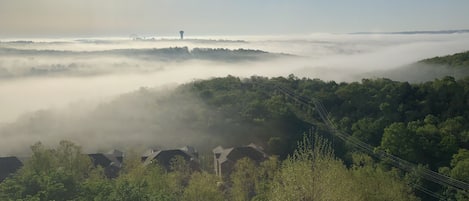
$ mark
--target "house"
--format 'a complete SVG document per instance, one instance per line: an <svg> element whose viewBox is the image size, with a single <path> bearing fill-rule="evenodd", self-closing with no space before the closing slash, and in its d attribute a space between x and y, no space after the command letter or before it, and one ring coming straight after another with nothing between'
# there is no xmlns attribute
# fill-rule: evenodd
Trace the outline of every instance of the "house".
<svg viewBox="0 0 469 201"><path fill-rule="evenodd" d="M112 150L107 153L100 153L88 154L92 162L95 167L101 166L104 170L104 173L106 177L111 178L115 178L118 176L119 172L122 167L124 153L118 150Z"/></svg>
<svg viewBox="0 0 469 201"><path fill-rule="evenodd" d="M121 164L123 163L124 153L122 151L115 149L111 150L107 153L107 155L115 157L115 159L121 163Z"/></svg>
<svg viewBox="0 0 469 201"><path fill-rule="evenodd" d="M182 150L188 153L196 158L200 157L199 156L198 152L194 147L190 146L187 146L187 145L179 149Z"/></svg>
<svg viewBox="0 0 469 201"><path fill-rule="evenodd" d="M226 149L220 146L213 149L214 157L214 170L217 176L221 177L225 177L230 175L237 161L243 158L248 158L252 160L258 164L263 161L267 159L267 155L263 152L262 148L252 143L250 145L244 146L228 148Z"/></svg>
<svg viewBox="0 0 469 201"><path fill-rule="evenodd" d="M16 157L0 157L0 182L4 181L7 177L14 173L18 170L23 166L23 163Z"/></svg>
<svg viewBox="0 0 469 201"><path fill-rule="evenodd" d="M141 161L144 162L145 162L147 158L156 152L160 151L160 149L155 147L154 148L150 148L143 153L141 157Z"/></svg>
<svg viewBox="0 0 469 201"><path fill-rule="evenodd" d="M154 152L148 151L142 156L142 159L146 159L144 161L144 165L148 165L154 163L161 165L165 170L170 171L171 169L171 164L173 159L177 157L180 157L189 164L189 167L193 170L198 170L200 169L198 159L198 154L196 150L192 147L187 146L179 149L157 150L152 151Z"/></svg>

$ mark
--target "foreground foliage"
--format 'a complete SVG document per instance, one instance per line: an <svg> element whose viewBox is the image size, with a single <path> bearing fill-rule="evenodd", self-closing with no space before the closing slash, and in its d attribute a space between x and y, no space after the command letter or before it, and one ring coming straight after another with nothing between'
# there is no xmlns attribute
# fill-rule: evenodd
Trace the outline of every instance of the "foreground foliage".
<svg viewBox="0 0 469 201"><path fill-rule="evenodd" d="M178 168L168 172L156 165L131 164L125 168L120 176L114 179L106 179L101 168L93 168L88 158L81 154L79 147L63 140L57 149L49 149L40 144L32 145L33 157L21 170L0 185L0 200L17 201L68 200L83 201L87 200L102 201L158 201L183 200L187 201L224 200L242 201L255 200L309 201L326 200L418 200L412 193L407 185L391 172L385 172L373 165L370 159L365 165L362 160L351 168L346 168L342 162L334 157L330 144L320 137L310 138L305 137L294 154L284 161L280 161L274 157L257 165L247 158L239 160L231 177L226 181L222 181L214 175L204 171L187 173L184 169ZM60 158L69 153L75 153L74 157ZM181 167L182 162L178 161L176 166ZM69 164L81 164L76 167Z"/></svg>

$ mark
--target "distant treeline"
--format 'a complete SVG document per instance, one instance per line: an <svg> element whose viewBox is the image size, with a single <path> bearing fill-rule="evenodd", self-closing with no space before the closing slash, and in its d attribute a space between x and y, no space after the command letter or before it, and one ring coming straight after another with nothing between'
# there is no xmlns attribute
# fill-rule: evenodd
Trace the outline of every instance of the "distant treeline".
<svg viewBox="0 0 469 201"><path fill-rule="evenodd" d="M447 66L453 68L469 68L469 51L465 51L467 52L458 53L451 55L444 56L431 58L420 61L420 63L439 65Z"/></svg>
<svg viewBox="0 0 469 201"><path fill-rule="evenodd" d="M123 56L135 58L154 60L163 60L174 61L192 59L212 60L219 61L241 61L258 60L272 58L280 56L288 56L284 54L271 53L259 50L245 49L232 49L234 50L223 48L195 48L191 50L187 47L171 47L167 48L136 49L120 49L97 51L83 51L49 50L22 49L8 48L0 48L0 54L3 56Z"/></svg>
<svg viewBox="0 0 469 201"><path fill-rule="evenodd" d="M16 49L14 48L0 48L0 57L16 57L27 58L31 61L45 59L50 59L52 63L30 62L22 62L0 64L0 79L5 78L10 78L40 76L84 76L105 74L111 72L118 72L121 70L133 70L138 71L144 69L144 71L159 71L161 67L160 62L210 61L214 62L231 63L242 62L265 61L277 58L286 57L291 57L292 55L277 53L272 53L259 50L243 49L207 48L198 48L190 49L187 47L171 47L169 48L125 49L119 49L96 51L79 51L57 50ZM93 62L93 58L105 58L102 60L109 61L117 60L116 62L106 63L99 63ZM144 63L138 63L138 61L147 62L157 62L152 64ZM123 58L129 59L131 61L123 60Z"/></svg>

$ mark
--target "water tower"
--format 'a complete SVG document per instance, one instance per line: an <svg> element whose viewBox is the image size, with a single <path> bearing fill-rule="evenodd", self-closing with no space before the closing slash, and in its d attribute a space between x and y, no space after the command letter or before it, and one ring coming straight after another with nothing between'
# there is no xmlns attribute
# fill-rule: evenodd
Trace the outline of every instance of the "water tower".
<svg viewBox="0 0 469 201"><path fill-rule="evenodd" d="M180 35L180 39L183 40L184 36L184 31L180 30L182 31L179 31Z"/></svg>

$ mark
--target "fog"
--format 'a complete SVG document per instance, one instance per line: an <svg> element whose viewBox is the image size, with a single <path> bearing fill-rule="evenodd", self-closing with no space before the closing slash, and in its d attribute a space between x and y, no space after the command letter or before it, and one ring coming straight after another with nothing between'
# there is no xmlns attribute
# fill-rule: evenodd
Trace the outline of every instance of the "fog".
<svg viewBox="0 0 469 201"><path fill-rule="evenodd" d="M0 123L0 155L23 153L36 141L52 143L62 139L70 139L85 147L87 151L96 151L114 147L163 145L170 146L209 140L218 141L200 131L191 131L191 126L181 126L182 117L176 114L200 109L204 115L209 115L210 111L193 97L171 97L170 92L174 86L195 80L231 75L245 77L256 75L271 77L293 74L299 77L319 78L324 80L347 81L356 81L366 77L384 76L386 71L394 72L392 79L411 80L408 74L400 76L399 69L426 58L451 54L469 50L469 34L325 34L272 36L196 36L181 40L170 37L147 37L143 40L132 40L128 38L107 38L19 39L0 39ZM124 116L142 117L149 114L147 110L134 106L145 101L148 97L136 95L142 87L151 88L153 96L163 97L162 100L179 100L154 106L153 116L125 125L128 119ZM172 122L165 118L174 115ZM128 97L141 97L137 101ZM167 134L177 132L181 135Z"/></svg>

